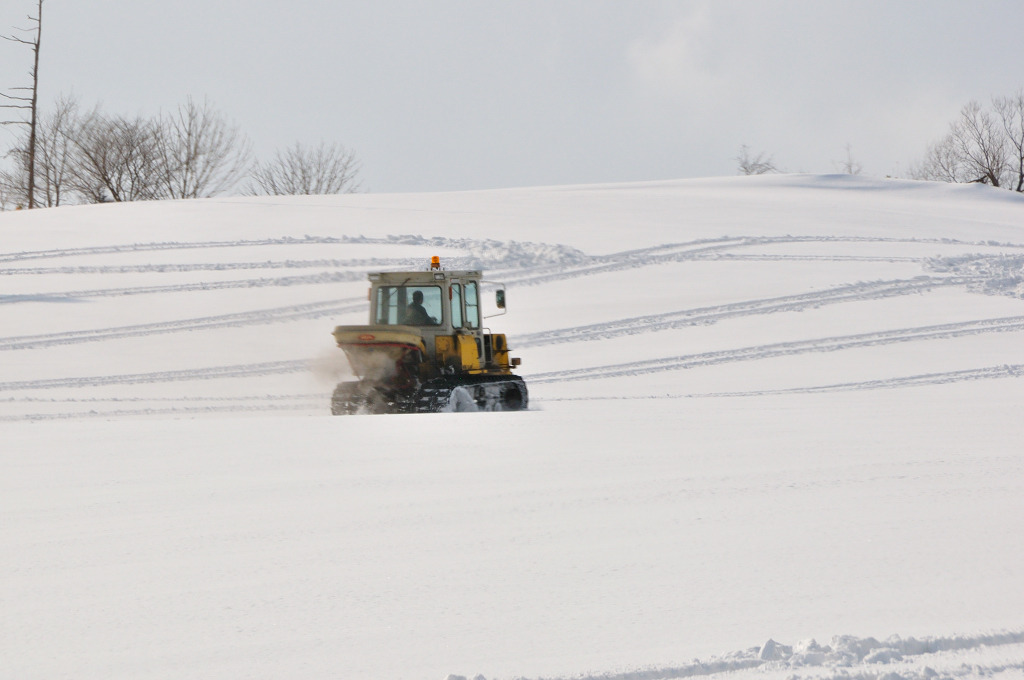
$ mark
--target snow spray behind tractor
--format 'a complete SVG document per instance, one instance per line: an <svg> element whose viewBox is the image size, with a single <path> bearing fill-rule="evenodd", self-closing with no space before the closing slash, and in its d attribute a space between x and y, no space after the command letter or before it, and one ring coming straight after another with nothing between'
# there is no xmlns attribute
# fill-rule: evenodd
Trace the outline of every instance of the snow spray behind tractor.
<svg viewBox="0 0 1024 680"><path fill-rule="evenodd" d="M358 380L339 382L332 395L331 410L334 415L365 413L402 413L460 411L506 411L527 409L528 393L524 380L511 372L521 359L510 357L505 334L490 333L482 324L481 298L482 272L469 270L449 271L441 267L439 257L433 257L429 269L418 271L369 273L370 324L337 326L332 333L338 345L344 351ZM505 308L505 289L497 289L494 302L503 315Z"/></svg>

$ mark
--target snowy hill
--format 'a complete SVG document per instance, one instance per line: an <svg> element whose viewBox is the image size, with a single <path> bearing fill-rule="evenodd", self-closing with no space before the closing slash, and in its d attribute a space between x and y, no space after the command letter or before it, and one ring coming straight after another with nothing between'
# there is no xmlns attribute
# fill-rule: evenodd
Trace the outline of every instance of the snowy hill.
<svg viewBox="0 0 1024 680"><path fill-rule="evenodd" d="M495 678L670 678L731 672L733 677L1024 677L1024 496L1024 196L994 189L839 176L776 176L430 194L218 199L76 207L0 214L0 430L4 475L0 476L0 678L196 677ZM507 335L532 391L530 412L330 418L328 394L349 369L329 334L334 325L365 322L367 271L423 267L434 254L449 268L475 267L508 287L509 313L488 321Z"/></svg>

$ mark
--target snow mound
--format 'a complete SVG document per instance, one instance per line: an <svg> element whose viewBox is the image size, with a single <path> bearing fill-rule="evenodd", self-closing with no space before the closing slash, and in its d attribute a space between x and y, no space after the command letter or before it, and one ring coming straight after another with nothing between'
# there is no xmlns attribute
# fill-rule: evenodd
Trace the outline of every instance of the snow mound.
<svg viewBox="0 0 1024 680"><path fill-rule="evenodd" d="M563 678L545 678L536 680L666 680L727 674L730 679L762 678L834 680L917 680L994 677L1003 673L1008 677L1021 677L1024 673L1024 662L1020 655L1024 648L1024 631L975 635L915 638L895 635L881 641L873 637L835 636L829 645L822 645L812 638L790 646L771 639L760 646L678 666L574 675ZM446 680L468 680L465 676L449 675ZM485 676L478 675L472 680L486 680Z"/></svg>
<svg viewBox="0 0 1024 680"><path fill-rule="evenodd" d="M930 259L925 265L932 271L970 277L974 279L967 283L968 290L993 295L1003 295L1018 298L1024 298L1024 255L1011 255L1003 254L989 255L971 254L957 257L939 257Z"/></svg>

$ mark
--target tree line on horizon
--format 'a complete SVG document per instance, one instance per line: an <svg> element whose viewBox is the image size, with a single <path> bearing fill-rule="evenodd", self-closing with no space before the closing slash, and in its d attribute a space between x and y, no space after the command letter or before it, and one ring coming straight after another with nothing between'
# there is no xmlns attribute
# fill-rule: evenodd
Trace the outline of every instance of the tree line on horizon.
<svg viewBox="0 0 1024 680"><path fill-rule="evenodd" d="M929 146L922 160L908 169L907 176L912 179L958 183L979 183L1024 193L1024 87L1012 96L992 97L989 107L973 100L964 105L944 136ZM774 156L762 151L755 153L744 143L735 159L739 175L753 175L784 172L775 164ZM854 158L848 144L845 159L837 164L844 174L860 174L862 167Z"/></svg>
<svg viewBox="0 0 1024 680"><path fill-rule="evenodd" d="M340 145L323 143L310 148L297 142L265 162L253 161L250 140L207 101L188 100L174 110L151 117L110 114L97 107L84 112L75 98L60 96L49 110L37 118L33 159L27 131L6 154L9 167L0 171L0 207L30 206L49 207L71 204L210 197L232 190L247 195L320 194L355 192L359 189L359 164L353 152ZM29 201L30 169L33 173L34 199Z"/></svg>
<svg viewBox="0 0 1024 680"><path fill-rule="evenodd" d="M951 122L947 134L929 147L922 162L910 170L913 178L958 183L980 183L1024 193L1024 88L1012 96L993 97L988 108L973 100L963 106L957 118Z"/></svg>

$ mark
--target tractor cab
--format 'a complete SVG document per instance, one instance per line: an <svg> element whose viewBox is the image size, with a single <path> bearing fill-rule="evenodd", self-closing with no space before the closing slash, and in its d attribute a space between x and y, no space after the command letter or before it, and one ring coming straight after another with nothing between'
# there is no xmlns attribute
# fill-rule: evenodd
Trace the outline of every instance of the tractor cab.
<svg viewBox="0 0 1024 680"><path fill-rule="evenodd" d="M431 270L423 272L383 272L370 274L370 324L378 326L405 326L418 332L423 339L426 353L432 356L439 350L438 339L442 337L463 338L480 347L479 356L483 357L483 335L480 291L482 272L461 270L444 271L435 257Z"/></svg>

